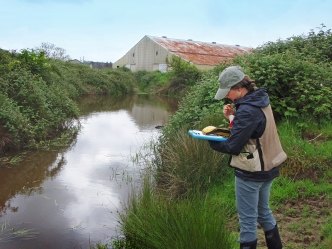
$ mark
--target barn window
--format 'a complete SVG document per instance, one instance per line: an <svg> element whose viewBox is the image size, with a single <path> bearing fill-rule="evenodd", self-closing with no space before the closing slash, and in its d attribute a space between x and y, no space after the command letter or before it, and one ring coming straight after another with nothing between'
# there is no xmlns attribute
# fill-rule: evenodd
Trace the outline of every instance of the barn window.
<svg viewBox="0 0 332 249"><path fill-rule="evenodd" d="M158 51L156 51L156 56L158 56Z"/></svg>
<svg viewBox="0 0 332 249"><path fill-rule="evenodd" d="M132 56L135 57L135 53L133 53Z"/></svg>

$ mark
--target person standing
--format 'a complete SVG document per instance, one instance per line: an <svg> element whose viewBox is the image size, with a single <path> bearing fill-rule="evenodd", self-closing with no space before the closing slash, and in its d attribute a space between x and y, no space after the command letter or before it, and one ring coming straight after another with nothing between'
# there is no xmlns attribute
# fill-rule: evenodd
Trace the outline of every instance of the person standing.
<svg viewBox="0 0 332 249"><path fill-rule="evenodd" d="M209 141L211 148L217 151L231 155L230 166L235 169L235 182L236 204L240 227L240 249L256 249L257 245L257 221L261 226L265 233L265 238L268 249L281 249L282 245L276 221L269 206L269 199L271 186L273 181L279 174L279 166L287 159L287 155L283 150L278 135L276 126L267 91L263 88L257 88L254 81L245 74L240 66L230 66L221 72L218 80L220 85L214 99L220 100L226 98L232 101L234 105L228 104L223 107L224 116L231 121L230 136L226 141L221 142Z"/></svg>

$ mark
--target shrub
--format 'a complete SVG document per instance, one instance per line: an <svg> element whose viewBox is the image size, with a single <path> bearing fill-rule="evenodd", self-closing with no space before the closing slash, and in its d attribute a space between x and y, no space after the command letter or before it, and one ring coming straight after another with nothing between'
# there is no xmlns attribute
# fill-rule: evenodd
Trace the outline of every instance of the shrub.
<svg viewBox="0 0 332 249"><path fill-rule="evenodd" d="M195 84L200 78L202 74L194 65L189 62L184 61L180 58L176 56L173 56L170 61L169 65L171 69L170 74L170 80L169 85L166 91L168 95L169 94L180 94L184 91L185 91L191 86L195 85Z"/></svg>
<svg viewBox="0 0 332 249"><path fill-rule="evenodd" d="M277 119L288 118L293 118L306 116L320 121L332 118L332 104L330 100L332 97L332 72L330 63L314 63L309 60L304 60L296 55L288 53L283 54L277 54L269 55L253 54L243 57L237 59L237 63L241 64L244 69L256 82L259 87L265 87L268 91L273 108L276 115Z"/></svg>
<svg viewBox="0 0 332 249"><path fill-rule="evenodd" d="M0 126L4 127L6 131L11 135L10 141L6 141L6 143L1 145L1 151L4 151L8 149L7 147L18 149L24 144L25 144L32 138L31 125L30 121L21 111L19 106L12 100L5 95L0 92Z"/></svg>
<svg viewBox="0 0 332 249"><path fill-rule="evenodd" d="M213 74L204 74L202 78L182 99L179 105L178 111L174 114L168 124L164 130L164 135L168 136L167 135L176 131L182 128L191 129L195 129L204 128L201 123L203 122L207 123L204 120L212 115L220 117L214 125L217 126L226 126L226 122L222 115L222 111L223 101L218 101L214 100L214 96L217 89L217 76Z"/></svg>
<svg viewBox="0 0 332 249"><path fill-rule="evenodd" d="M23 49L20 53L16 54L17 58L21 61L20 66L25 68L33 74L35 75L39 75L43 77L48 77L49 69L50 68L49 59L48 59L43 51L38 51L27 49Z"/></svg>
<svg viewBox="0 0 332 249"><path fill-rule="evenodd" d="M332 35L329 30L328 32L310 33L309 37L303 37L282 42L270 43L250 54L236 57L231 64L239 64L250 77L255 80L259 87L265 87L268 91L273 109L277 120L288 118L308 117L317 121L321 122L332 119L332 104L330 100L332 97L332 70L330 61L326 59L328 52L326 49L329 45L332 39ZM217 78L220 71L230 64L222 64L200 78L197 83L183 99L180 104L179 110L172 118L166 131L176 129L184 125L188 127L197 126L210 113L218 115L222 115L222 109L223 101L217 101L213 99L218 86ZM312 46L317 50L324 50L319 53L321 57L317 57L317 53L310 53Z"/></svg>
<svg viewBox="0 0 332 249"><path fill-rule="evenodd" d="M168 73L163 73L159 71L148 72L146 71L139 71L134 73L134 76L136 81L138 85L138 89L142 92L152 93L158 92L158 89L165 87L167 87L170 79L170 74Z"/></svg>
<svg viewBox="0 0 332 249"><path fill-rule="evenodd" d="M6 132L6 140L1 140L1 151L7 151L10 149L19 149L36 146L40 142L51 139L58 135L63 131L71 127L70 120L78 116L78 108L75 102L79 96L86 94L109 94L115 96L124 95L133 91L133 75L129 72L121 71L123 72L91 69L87 66L47 58L44 51L40 50L32 50L26 49L19 53L0 50L0 87L1 91L0 102L0 125L2 132Z"/></svg>
<svg viewBox="0 0 332 249"><path fill-rule="evenodd" d="M255 52L264 55L278 54L289 53L296 54L301 57L305 60L311 60L319 63L323 62L328 63L332 61L332 49L331 51L332 43L332 36L331 29L326 29L326 25L322 24L317 31L311 30L307 35L293 36L285 40L279 40L275 42L269 42L255 50Z"/></svg>

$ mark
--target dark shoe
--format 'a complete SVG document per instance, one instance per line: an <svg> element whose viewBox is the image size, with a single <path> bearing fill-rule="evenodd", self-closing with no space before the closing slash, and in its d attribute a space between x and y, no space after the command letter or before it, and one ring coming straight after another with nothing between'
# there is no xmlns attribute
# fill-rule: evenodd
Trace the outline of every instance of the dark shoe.
<svg viewBox="0 0 332 249"><path fill-rule="evenodd" d="M240 243L240 249L256 249L257 245L257 238L255 241Z"/></svg>
<svg viewBox="0 0 332 249"><path fill-rule="evenodd" d="M265 232L265 238L268 249L282 249L282 244L279 233L277 225L273 228L274 229Z"/></svg>

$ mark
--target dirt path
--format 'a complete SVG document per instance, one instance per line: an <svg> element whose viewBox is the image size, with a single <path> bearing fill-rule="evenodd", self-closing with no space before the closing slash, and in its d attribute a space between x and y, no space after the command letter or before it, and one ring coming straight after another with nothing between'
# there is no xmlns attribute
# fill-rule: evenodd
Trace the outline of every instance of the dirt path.
<svg viewBox="0 0 332 249"><path fill-rule="evenodd" d="M322 244L324 239L322 231L323 226L326 224L327 219L331 214L332 206L331 200L324 196L322 197L311 198L300 200L287 202L283 207L274 211L283 243L283 249L290 249L318 248ZM258 249L266 248L264 234L261 228L259 229L258 236Z"/></svg>

